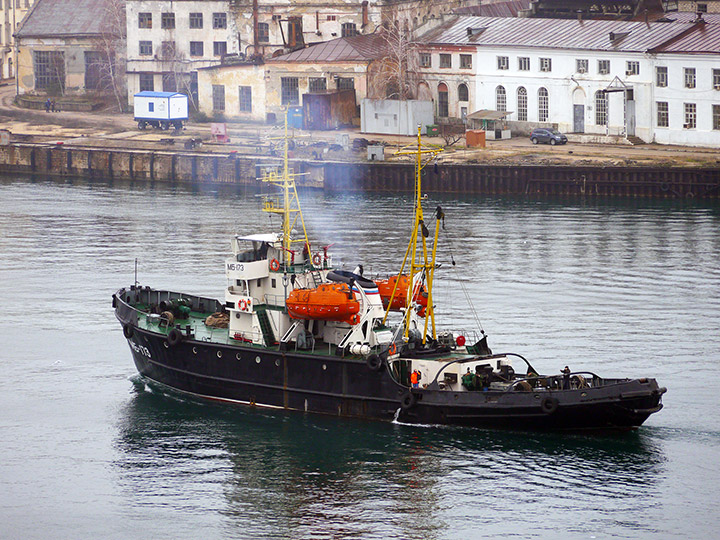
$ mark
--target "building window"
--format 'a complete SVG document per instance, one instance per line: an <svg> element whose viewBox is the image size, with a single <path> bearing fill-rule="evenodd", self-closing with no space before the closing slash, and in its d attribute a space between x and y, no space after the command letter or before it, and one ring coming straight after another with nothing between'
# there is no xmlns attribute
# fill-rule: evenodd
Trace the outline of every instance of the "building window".
<svg viewBox="0 0 720 540"><path fill-rule="evenodd" d="M504 113L507 109L507 104L506 91L503 86L496 86L496 110Z"/></svg>
<svg viewBox="0 0 720 540"><path fill-rule="evenodd" d="M165 59L174 59L176 50L176 45L174 41L163 41L161 44L161 57Z"/></svg>
<svg viewBox="0 0 720 540"><path fill-rule="evenodd" d="M668 68L664 66L657 66L656 69L656 87L667 87L668 81Z"/></svg>
<svg viewBox="0 0 720 540"><path fill-rule="evenodd" d="M355 86L354 85L354 78L350 77L348 78L344 78L340 77L337 81L337 89L342 90L347 89L354 90Z"/></svg>
<svg viewBox="0 0 720 540"><path fill-rule="evenodd" d="M543 72L550 72L552 68L551 65L551 59L549 58L541 58L539 59L540 71Z"/></svg>
<svg viewBox="0 0 720 540"><path fill-rule="evenodd" d="M498 56L497 59L497 69L500 70L508 70L509 68L509 57L507 56Z"/></svg>
<svg viewBox="0 0 720 540"><path fill-rule="evenodd" d="M101 88L101 78L104 65L105 67L105 62L103 62L103 55L101 52L93 51L85 51L84 55L85 63L85 89L96 90Z"/></svg>
<svg viewBox="0 0 720 540"><path fill-rule="evenodd" d="M626 64L626 75L629 76L635 75L639 75L640 69L640 65L639 61L627 61Z"/></svg>
<svg viewBox="0 0 720 540"><path fill-rule="evenodd" d="M225 85L212 85L212 93L213 111L225 111Z"/></svg>
<svg viewBox="0 0 720 540"><path fill-rule="evenodd" d="M239 86L239 112L252 112L252 87L248 86Z"/></svg>
<svg viewBox="0 0 720 540"><path fill-rule="evenodd" d="M598 60L598 74L602 74L605 75L610 73L610 61L608 60Z"/></svg>
<svg viewBox="0 0 720 540"><path fill-rule="evenodd" d="M713 83L713 88L716 90L720 90L720 69L713 69L712 71Z"/></svg>
<svg viewBox="0 0 720 540"><path fill-rule="evenodd" d="M154 73L139 73L139 91L154 91Z"/></svg>
<svg viewBox="0 0 720 540"><path fill-rule="evenodd" d="M149 56L153 54L153 52L152 41L140 41L139 44L139 55L144 56Z"/></svg>
<svg viewBox="0 0 720 540"><path fill-rule="evenodd" d="M257 27L258 29L258 43L269 43L269 23L258 23Z"/></svg>
<svg viewBox="0 0 720 540"><path fill-rule="evenodd" d="M424 68L428 68L431 67L431 54L427 53L420 53L420 67Z"/></svg>
<svg viewBox="0 0 720 540"><path fill-rule="evenodd" d="M190 41L190 56L195 57L202 57L204 54L204 42L200 41Z"/></svg>
<svg viewBox="0 0 720 540"><path fill-rule="evenodd" d="M686 129L696 129L696 122L697 118L696 113L696 103L684 103L684 114L685 118L684 127Z"/></svg>
<svg viewBox="0 0 720 540"><path fill-rule="evenodd" d="M151 29L152 27L152 13L148 13L142 12L144 13L138 13L138 28L142 28Z"/></svg>
<svg viewBox="0 0 720 540"><path fill-rule="evenodd" d="M213 42L213 55L216 56L222 56L227 54L227 42L223 41L217 41Z"/></svg>
<svg viewBox="0 0 720 540"><path fill-rule="evenodd" d="M60 91L65 87L65 72L64 53L61 51L34 51L34 63L35 85L36 90L44 89Z"/></svg>
<svg viewBox="0 0 720 540"><path fill-rule="evenodd" d="M161 15L161 28L166 29L175 29L175 12L162 12Z"/></svg>
<svg viewBox="0 0 720 540"><path fill-rule="evenodd" d="M439 67L442 68L451 68L451 63L452 65L451 58L451 54L441 54L439 55L440 59L440 63Z"/></svg>
<svg viewBox="0 0 720 540"><path fill-rule="evenodd" d="M438 116L442 118L447 118L449 115L449 99L447 86L443 83L438 84Z"/></svg>
<svg viewBox="0 0 720 540"><path fill-rule="evenodd" d="M189 13L189 29L203 29L203 13Z"/></svg>
<svg viewBox="0 0 720 540"><path fill-rule="evenodd" d="M598 90L595 94L595 121L596 125L607 125L608 117L608 100L607 93Z"/></svg>
<svg viewBox="0 0 720 540"><path fill-rule="evenodd" d="M213 29L227 29L227 14L224 12L220 13L213 13Z"/></svg>
<svg viewBox="0 0 720 540"><path fill-rule="evenodd" d="M697 3L696 8L696 12L699 13L707 13L707 11L708 7L706 3Z"/></svg>
<svg viewBox="0 0 720 540"><path fill-rule="evenodd" d="M712 129L715 130L720 130L720 105L714 104L712 106Z"/></svg>
<svg viewBox="0 0 720 540"><path fill-rule="evenodd" d="M517 107L518 121L527 121L528 106L527 103L527 90L523 87L519 87L517 91Z"/></svg>
<svg viewBox="0 0 720 540"><path fill-rule="evenodd" d="M326 21L335 21L337 20L337 16L335 15L327 15Z"/></svg>
<svg viewBox="0 0 720 540"><path fill-rule="evenodd" d="M309 92L318 92L327 90L327 83L326 78L322 77L323 78L314 78L310 77L309 80Z"/></svg>
<svg viewBox="0 0 720 540"><path fill-rule="evenodd" d="M541 122L546 122L549 117L549 95L547 89L542 86L538 91L538 120Z"/></svg>
<svg viewBox="0 0 720 540"><path fill-rule="evenodd" d="M171 72L167 72L162 74L162 92L177 92L177 80L175 76L175 73Z"/></svg>
<svg viewBox="0 0 720 540"><path fill-rule="evenodd" d="M685 88L696 88L696 72L695 68L684 68L684 84Z"/></svg>
<svg viewBox="0 0 720 540"><path fill-rule="evenodd" d="M341 29L341 36L344 37L351 37L357 34L356 25L355 23L343 23Z"/></svg>
<svg viewBox="0 0 720 540"><path fill-rule="evenodd" d="M472 55L466 54L460 54L460 68L463 69L471 69L472 67Z"/></svg>
<svg viewBox="0 0 720 540"><path fill-rule="evenodd" d="M298 78L292 77L281 77L281 105L295 105L299 103L298 84Z"/></svg>
<svg viewBox="0 0 720 540"><path fill-rule="evenodd" d="M466 84L460 84L458 87L458 101L462 102L466 102L469 101L469 93L468 88Z"/></svg>
<svg viewBox="0 0 720 540"><path fill-rule="evenodd" d="M585 59L576 59L576 72L581 73L587 73L588 71L589 64L589 60Z"/></svg>
<svg viewBox="0 0 720 540"><path fill-rule="evenodd" d="M519 57L518 60L518 70L523 71L529 71L530 69L530 58L528 57Z"/></svg>
<svg viewBox="0 0 720 540"><path fill-rule="evenodd" d="M669 127L669 113L668 102L656 102L657 116L657 127Z"/></svg>

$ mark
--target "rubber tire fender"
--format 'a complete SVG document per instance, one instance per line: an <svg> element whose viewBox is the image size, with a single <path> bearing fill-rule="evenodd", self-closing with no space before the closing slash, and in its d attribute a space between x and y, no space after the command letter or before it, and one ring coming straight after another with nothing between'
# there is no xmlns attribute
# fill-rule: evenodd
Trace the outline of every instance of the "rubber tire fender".
<svg viewBox="0 0 720 540"><path fill-rule="evenodd" d="M174 328L168 333L167 340L169 345L173 347L178 344L183 340L183 335L178 329Z"/></svg>
<svg viewBox="0 0 720 540"><path fill-rule="evenodd" d="M383 362L381 358L376 354L372 354L367 357L366 362L369 369L373 371L379 371L383 366Z"/></svg>
<svg viewBox="0 0 720 540"><path fill-rule="evenodd" d="M134 334L134 330L131 324L126 324L124 325L123 326L123 334L126 339L128 339L132 338Z"/></svg>
<svg viewBox="0 0 720 540"><path fill-rule="evenodd" d="M545 396L541 401L540 406L543 412L547 414L552 414L557 411L559 404L558 400L553 397Z"/></svg>
<svg viewBox="0 0 720 540"><path fill-rule="evenodd" d="M402 410L407 410L411 408L416 404L417 400L416 395L409 391L406 391L401 398L400 403Z"/></svg>

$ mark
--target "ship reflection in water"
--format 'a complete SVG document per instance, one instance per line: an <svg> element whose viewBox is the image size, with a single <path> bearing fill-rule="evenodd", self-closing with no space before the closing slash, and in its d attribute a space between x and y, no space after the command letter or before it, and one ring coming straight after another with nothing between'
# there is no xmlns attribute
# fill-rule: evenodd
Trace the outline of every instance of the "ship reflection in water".
<svg viewBox="0 0 720 540"><path fill-rule="evenodd" d="M614 514L632 515L636 522L623 524L625 531L652 532L659 478L663 478L664 455L650 427L638 432L609 437L491 431L446 427L428 428L222 406L197 402L147 387L136 378L136 392L124 410L117 447L121 455L116 465L130 505L195 509L208 526L228 532L239 531L247 538L461 538L491 537L509 531L533 530L542 534L562 531L589 534L618 526ZM142 494L134 491L137 485L145 485ZM214 507L218 500L224 500L225 508Z"/></svg>

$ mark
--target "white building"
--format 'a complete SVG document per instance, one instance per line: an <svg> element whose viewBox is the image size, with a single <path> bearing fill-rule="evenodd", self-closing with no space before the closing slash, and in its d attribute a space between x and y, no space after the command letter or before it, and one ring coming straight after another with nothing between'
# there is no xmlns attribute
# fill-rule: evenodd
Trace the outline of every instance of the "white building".
<svg viewBox="0 0 720 540"><path fill-rule="evenodd" d="M438 117L459 115L458 99L459 77L467 78L467 69L463 69L460 47L464 49L467 64L468 47L474 47L470 112L480 109L511 111L515 129L528 129L535 125L554 125L565 132L601 135L636 136L647 142L713 146L720 144L720 26L703 20L695 22L642 22L472 17L460 17L447 20L420 37L424 53L430 56L430 64L420 70L436 101ZM443 107L443 99L451 103Z"/></svg>

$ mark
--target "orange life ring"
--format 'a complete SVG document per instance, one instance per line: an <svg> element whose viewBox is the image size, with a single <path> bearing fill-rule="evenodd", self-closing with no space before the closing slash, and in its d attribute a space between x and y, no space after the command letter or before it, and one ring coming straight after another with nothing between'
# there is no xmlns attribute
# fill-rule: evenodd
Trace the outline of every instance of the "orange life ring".
<svg viewBox="0 0 720 540"><path fill-rule="evenodd" d="M315 253L317 254L313 255L312 261L315 266L320 266L322 261L322 257L321 257L320 253Z"/></svg>
<svg viewBox="0 0 720 540"><path fill-rule="evenodd" d="M243 299L242 299L238 301L238 309L242 311L246 311L246 301Z"/></svg>
<svg viewBox="0 0 720 540"><path fill-rule="evenodd" d="M278 260L277 259L273 259L270 264L270 269L273 271L278 271L280 267L280 264Z"/></svg>
<svg viewBox="0 0 720 540"><path fill-rule="evenodd" d="M389 355L395 355L397 351L396 345L393 341L390 346L388 350Z"/></svg>

